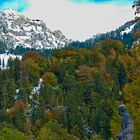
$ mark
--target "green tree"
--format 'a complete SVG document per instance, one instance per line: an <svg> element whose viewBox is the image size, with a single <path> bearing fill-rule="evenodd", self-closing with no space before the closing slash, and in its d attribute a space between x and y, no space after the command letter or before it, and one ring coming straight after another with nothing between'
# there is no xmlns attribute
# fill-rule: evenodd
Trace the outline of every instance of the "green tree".
<svg viewBox="0 0 140 140"><path fill-rule="evenodd" d="M9 102L8 93L7 86L7 82L8 81L4 80L1 82L0 89L0 96L1 94L2 101L1 105L4 110L7 109Z"/></svg>
<svg viewBox="0 0 140 140"><path fill-rule="evenodd" d="M13 128L3 127L0 132L0 140L30 140L28 136L27 136L23 133Z"/></svg>
<svg viewBox="0 0 140 140"><path fill-rule="evenodd" d="M27 80L29 80L31 83L36 85L37 84L40 77L40 67L37 65L39 64L37 64L31 59L26 59L25 62L24 60L22 64L23 74Z"/></svg>
<svg viewBox="0 0 140 140"><path fill-rule="evenodd" d="M15 100L16 90L16 85L14 79L10 79L7 84L7 88L8 98L9 102L8 100L8 107L11 107L13 104Z"/></svg>
<svg viewBox="0 0 140 140"><path fill-rule="evenodd" d="M52 86L56 86L58 82L57 78L54 73L50 72L46 72L43 76L43 81Z"/></svg>
<svg viewBox="0 0 140 140"><path fill-rule="evenodd" d="M69 134L66 129L62 128L60 124L55 121L49 121L40 131L40 132L36 140L78 140L80 139L75 136Z"/></svg>
<svg viewBox="0 0 140 140"><path fill-rule="evenodd" d="M127 71L124 65L122 64L120 64L118 71L118 82L120 86L121 90L127 82Z"/></svg>

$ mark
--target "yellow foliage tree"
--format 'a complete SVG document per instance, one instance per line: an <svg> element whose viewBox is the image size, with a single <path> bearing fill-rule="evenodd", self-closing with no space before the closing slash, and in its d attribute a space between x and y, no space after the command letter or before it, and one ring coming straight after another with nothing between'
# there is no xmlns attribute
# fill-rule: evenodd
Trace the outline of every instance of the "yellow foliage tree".
<svg viewBox="0 0 140 140"><path fill-rule="evenodd" d="M58 121L53 120L51 121L49 121L41 130L39 134L39 135L36 140L79 140L79 138L73 135L70 135L65 128L64 130L59 123L56 122Z"/></svg>
<svg viewBox="0 0 140 140"><path fill-rule="evenodd" d="M48 84L52 86L56 86L58 81L57 78L54 73L50 72L46 72L43 76L43 81L48 83Z"/></svg>
<svg viewBox="0 0 140 140"><path fill-rule="evenodd" d="M139 140L140 138L140 122L139 118L140 114L140 77L139 77L131 83L127 84L124 89L124 98L125 104L129 107L129 111L130 111L133 117L134 121L134 134L135 140Z"/></svg>

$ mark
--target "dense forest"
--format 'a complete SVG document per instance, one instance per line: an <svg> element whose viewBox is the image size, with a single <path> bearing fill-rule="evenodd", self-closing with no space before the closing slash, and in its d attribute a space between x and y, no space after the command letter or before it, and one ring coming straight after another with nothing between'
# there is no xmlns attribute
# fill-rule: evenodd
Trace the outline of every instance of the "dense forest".
<svg viewBox="0 0 140 140"><path fill-rule="evenodd" d="M140 123L139 119L140 113L140 55L140 45L135 46L132 50L126 50L124 45L119 41L108 39L95 46L84 49L78 49L68 48L61 50L55 50L50 57L47 58L35 51L29 51L24 54L22 60L14 59L16 60L9 59L7 69L0 69L0 140L89 140L115 140L118 134L121 130L121 118L118 113L118 105L122 103L126 104L127 110L132 116L134 121L135 135L135 140L140 140Z"/></svg>

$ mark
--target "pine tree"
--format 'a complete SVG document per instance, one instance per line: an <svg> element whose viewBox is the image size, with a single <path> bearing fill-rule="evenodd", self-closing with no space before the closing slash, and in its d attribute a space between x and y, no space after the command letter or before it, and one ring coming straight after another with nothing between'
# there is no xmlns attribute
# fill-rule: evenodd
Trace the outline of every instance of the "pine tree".
<svg viewBox="0 0 140 140"><path fill-rule="evenodd" d="M5 62L3 58L2 64L2 68L6 67L5 66Z"/></svg>
<svg viewBox="0 0 140 140"><path fill-rule="evenodd" d="M2 96L2 104L4 111L8 106L9 102L8 101L8 96L7 85L7 81L2 81L1 85L0 86L0 93Z"/></svg>
<svg viewBox="0 0 140 140"><path fill-rule="evenodd" d="M16 92L16 85L14 80L12 79L8 81L7 86L7 90L8 96L9 100L8 98L9 102L9 107L10 107L14 104Z"/></svg>
<svg viewBox="0 0 140 140"><path fill-rule="evenodd" d="M2 64L1 63L1 57L0 60L0 68Z"/></svg>
<svg viewBox="0 0 140 140"><path fill-rule="evenodd" d="M127 81L127 72L125 66L122 64L120 64L118 71L118 82L120 86L120 89L122 89Z"/></svg>

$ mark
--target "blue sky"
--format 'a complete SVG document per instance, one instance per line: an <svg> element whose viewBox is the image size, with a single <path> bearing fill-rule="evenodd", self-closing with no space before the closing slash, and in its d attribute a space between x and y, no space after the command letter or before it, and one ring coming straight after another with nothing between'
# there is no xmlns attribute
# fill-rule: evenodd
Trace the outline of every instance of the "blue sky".
<svg viewBox="0 0 140 140"><path fill-rule="evenodd" d="M87 3L96 4L94 3L101 4L117 4L121 5L128 4L132 4L133 2L133 0L70 0L72 1L80 4L81 3Z"/></svg>
<svg viewBox="0 0 140 140"><path fill-rule="evenodd" d="M0 0L0 10L11 9L15 10L19 12L23 12L24 11L28 8L29 8L29 2L26 0Z"/></svg>
<svg viewBox="0 0 140 140"><path fill-rule="evenodd" d="M134 10L132 10L132 4L134 0L0 0L0 10L13 9L24 14L26 16L33 19L41 19L48 25L46 26L54 30L60 29L67 37L72 39L75 40L84 40L91 37L95 34L102 33L113 30L120 26L126 22L133 19L134 17Z"/></svg>
<svg viewBox="0 0 140 140"><path fill-rule="evenodd" d="M0 10L11 9L17 10L18 12L22 12L28 9L30 5L29 6L29 1L31 0L0 0ZM78 4L82 4L86 3L91 4L99 4L97 5L112 4L122 5L126 4L129 5L127 4L132 4L133 2L133 0L69 0L72 2ZM34 0L36 1L38 0ZM60 0L56 0L58 1Z"/></svg>

